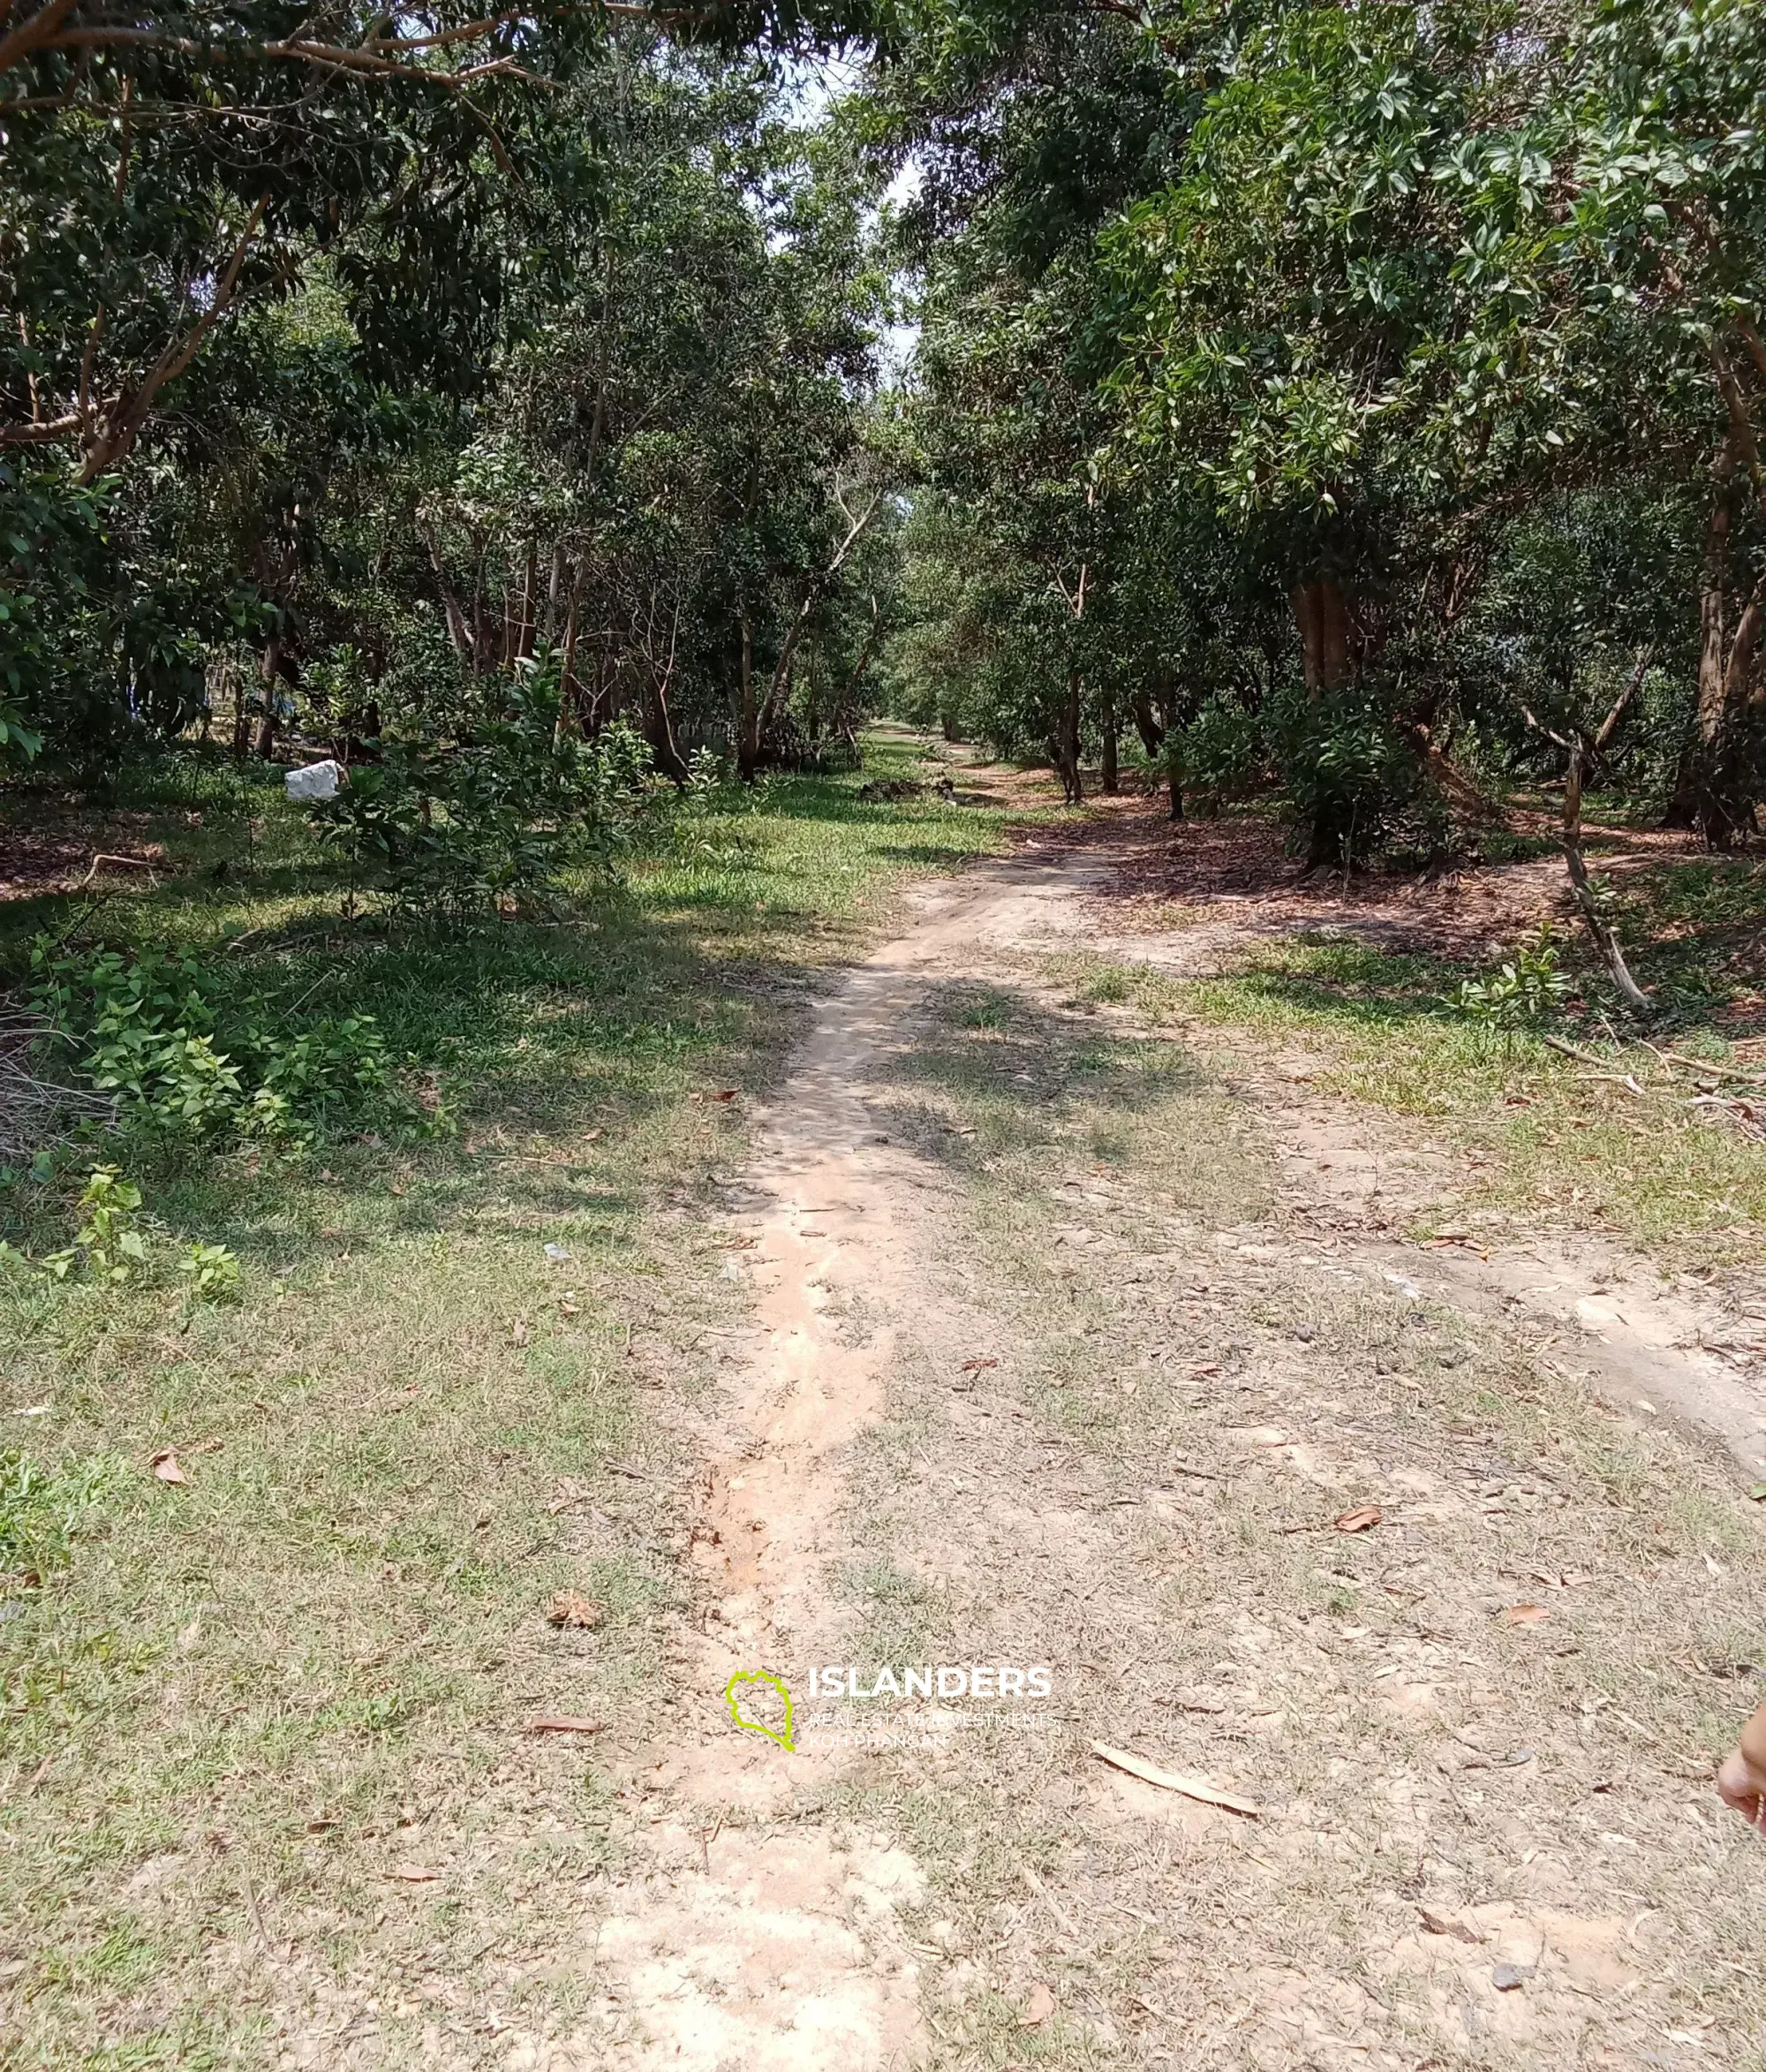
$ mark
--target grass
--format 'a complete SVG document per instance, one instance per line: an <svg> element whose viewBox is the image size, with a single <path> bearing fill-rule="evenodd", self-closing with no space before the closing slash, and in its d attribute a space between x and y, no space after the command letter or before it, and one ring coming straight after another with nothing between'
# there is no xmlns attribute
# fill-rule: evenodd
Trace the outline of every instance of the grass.
<svg viewBox="0 0 1766 2072"><path fill-rule="evenodd" d="M1507 1221L1604 1230L1676 1261L1755 1261L1766 1248L1766 1148L1690 1102L1697 1077L1662 1065L1645 1050L1575 1032L1579 1046L1598 1045L1612 1063L1594 1069L1551 1050L1533 1030L1494 1034L1469 1021L1451 1004L1468 967L1437 958L1396 953L1334 938L1303 936L1247 945L1220 975L1190 979L1090 957L1063 959L1055 972L1083 1002L1127 1006L1155 1025L1232 1032L1268 1050L1303 1051L1309 1081L1322 1091L1426 1123L1478 1162L1468 1174L1472 1214L1497 1226ZM1673 1038L1677 1048L1692 1042L1720 1062L1733 1051L1708 1032Z"/></svg>
<svg viewBox="0 0 1766 2072"><path fill-rule="evenodd" d="M1004 813L927 798L874 805L856 797L862 781L917 773L917 742L879 736L861 776L781 781L694 816L613 882L583 880L559 922L440 930L348 914L343 878L274 790L223 767L163 771L108 815L41 797L9 802L14 823L163 843L158 882L100 881L99 897L38 896L0 909L0 967L18 975L32 935L192 949L291 1014L373 1013L409 1090L455 1116L453 1132L416 1137L372 1112L306 1152L236 1139L201 1153L134 1142L121 1156L144 1195L149 1261L125 1285L49 1282L14 1261L0 1276L0 1931L6 2053L41 2066L238 2062L378 1993L377 2062L421 2056L424 2023L444 2017L410 1982L513 1963L554 1940L581 1881L620 1859L622 1820L588 1740L525 1734L538 1712L609 1716L660 1689L655 1617L678 1593L668 1523L657 1504L680 1445L678 1406L716 1377L719 1323L739 1297L721 1274L722 1188L743 1156L743 1101L768 1085L819 981L882 926L905 880L1002 843ZM0 1193L6 1237L30 1256L67 1243L77 1172ZM192 1304L168 1268L177 1244L229 1244L244 1267L237 1300ZM594 1630L549 1625L545 1607L567 1587L602 1606ZM169 1448L185 1480L158 1479L149 1463Z"/></svg>

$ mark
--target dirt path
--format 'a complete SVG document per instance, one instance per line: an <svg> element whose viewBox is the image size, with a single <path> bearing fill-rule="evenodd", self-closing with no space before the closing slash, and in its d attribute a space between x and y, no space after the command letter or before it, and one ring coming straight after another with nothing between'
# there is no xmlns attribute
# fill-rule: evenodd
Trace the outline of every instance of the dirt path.
<svg viewBox="0 0 1766 2072"><path fill-rule="evenodd" d="M1717 1403L1678 1312L1559 1259L1514 1265L1401 1251L1355 1202L1370 1161L1393 1189L1391 1147L1357 1139L1361 1121L1318 1103L1223 1083L1123 1018L1084 1014L1036 975L1045 953L1095 941L1088 904L1109 856L1034 847L922 895L922 918L833 993L763 1124L737 1269L753 1278L755 1336L691 1501L693 1611L669 1637L680 1705L620 1759L647 1868L606 1895L582 1964L588 2004L575 2031L524 2063L767 2072L940 2065L1760 2064L1753 1949L1766 1881L1758 1849L1709 1802L1709 1756L1748 1700L1762 1623L1758 1521L1735 1491L1733 1467L1655 1415L1703 1412L1745 1458L1760 1408L1744 1391ZM806 1676L828 1662L902 1675L913 1665L1046 1665L1052 1698L818 1703ZM724 1707L729 1677L764 1669L786 1678L797 1705L794 1750L737 1728ZM1094 1737L1250 1796L1261 1816L1238 1815L1121 1774L1090 1752ZM1604 1410L1586 1386L1592 1369L1626 1410Z"/></svg>

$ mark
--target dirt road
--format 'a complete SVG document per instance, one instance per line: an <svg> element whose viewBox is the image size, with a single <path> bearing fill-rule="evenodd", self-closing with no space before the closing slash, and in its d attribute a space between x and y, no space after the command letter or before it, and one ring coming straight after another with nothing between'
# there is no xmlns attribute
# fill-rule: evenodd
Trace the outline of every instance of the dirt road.
<svg viewBox="0 0 1766 2072"><path fill-rule="evenodd" d="M1387 1212L1409 1155L1361 1117L1289 1091L1276 1059L1211 1057L1068 998L1058 960L1100 941L1092 893L1110 858L1035 846L922 894L917 922L833 991L763 1123L734 1269L752 1280L754 1327L740 1381L703 1435L704 1474L682 1497L694 1602L669 1636L676 1703L615 1751L645 1870L602 1894L579 1955L580 2023L517 2050L520 2064L814 2072L890 2067L1760 2065L1765 1853L1710 1796L1712 1758L1756 1693L1763 1614L1759 1522L1736 1477L1761 1425L1745 1391L1717 1397L1661 1304L1632 1302L1612 1260L1425 1259L1360 1211L1371 1159ZM862 1691L917 1667L1047 1668L1050 1697L816 1698L808 1677L826 1664L857 1668ZM792 1694L791 1748L732 1721L725 1686L765 1669ZM1136 1779L1092 1752L1096 1741L1249 1802L1248 1813ZM747 1685L745 1717L784 1731L777 1693ZM1673 1418L1704 1413L1722 1443Z"/></svg>

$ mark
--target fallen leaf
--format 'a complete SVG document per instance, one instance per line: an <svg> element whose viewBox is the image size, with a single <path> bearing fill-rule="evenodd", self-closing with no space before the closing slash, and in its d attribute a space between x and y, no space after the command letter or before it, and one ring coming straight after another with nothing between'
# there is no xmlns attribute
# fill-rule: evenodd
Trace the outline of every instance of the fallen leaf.
<svg viewBox="0 0 1766 2072"><path fill-rule="evenodd" d="M996 1357L975 1357L961 1362L961 1372L973 1373L997 1367L1000 1363Z"/></svg>
<svg viewBox="0 0 1766 2072"><path fill-rule="evenodd" d="M550 1715L537 1718L530 1721L527 1731L535 1734L592 1734L601 1731L601 1722L584 1716L571 1715Z"/></svg>
<svg viewBox="0 0 1766 2072"><path fill-rule="evenodd" d="M165 1448L152 1456L151 1468L155 1478L168 1484L185 1485L188 1480L179 1465L173 1449Z"/></svg>
<svg viewBox="0 0 1766 2072"><path fill-rule="evenodd" d="M716 1101L725 1103L732 1102L737 1098L737 1089L713 1090L711 1098Z"/></svg>
<svg viewBox="0 0 1766 2072"><path fill-rule="evenodd" d="M1346 1512L1337 1516L1334 1522L1335 1531L1347 1534L1360 1533L1381 1524L1383 1514L1378 1505L1370 1505Z"/></svg>
<svg viewBox="0 0 1766 2072"><path fill-rule="evenodd" d="M1136 1756L1094 1740L1091 1744L1091 1751L1106 1763L1160 1788L1171 1790L1202 1803L1214 1804L1256 1819L1264 1810L1253 1801L1217 1788L1204 1780L1163 1770Z"/></svg>
<svg viewBox="0 0 1766 2072"><path fill-rule="evenodd" d="M442 1875L439 1871L420 1865L409 1864L396 1867L388 1874L393 1879L410 1883L426 1883L439 1880Z"/></svg>
<svg viewBox="0 0 1766 2072"><path fill-rule="evenodd" d="M1469 1944L1479 1944L1484 1939L1477 1932L1463 1924L1438 1915L1426 1909L1420 1909L1419 1915L1421 1925L1430 1934L1453 1937Z"/></svg>
<svg viewBox="0 0 1766 2072"><path fill-rule="evenodd" d="M511 1330L512 1343L518 1348L525 1346L529 1341L529 1327L525 1320L518 1320L513 1324Z"/></svg>
<svg viewBox="0 0 1766 2072"><path fill-rule="evenodd" d="M334 1817L316 1816L307 1820L305 1824L306 1832L315 1834L328 1832L336 1828L340 1824Z"/></svg>
<svg viewBox="0 0 1766 2072"><path fill-rule="evenodd" d="M1528 1975L1527 1971L1513 1964L1504 1963L1496 1965L1492 1972L1491 1982L1498 1992L1509 1992L1520 1989L1523 1985Z"/></svg>
<svg viewBox="0 0 1766 2072"><path fill-rule="evenodd" d="M599 1627L603 1622L604 1610L600 1604L576 1590L563 1590L554 1596L547 1607L546 1616L555 1626L590 1630Z"/></svg>
<svg viewBox="0 0 1766 2072"><path fill-rule="evenodd" d="M1054 2014L1057 2003L1053 1993L1046 1984L1038 1981L1032 1984L1027 1995L1025 2009L1019 2021L1020 2028L1036 2028L1044 2025Z"/></svg>
<svg viewBox="0 0 1766 2072"><path fill-rule="evenodd" d="M1537 1623L1548 1620L1551 1614L1546 1607L1533 1603L1522 1603L1508 1607L1503 1614L1505 1621L1513 1625L1523 1625Z"/></svg>
<svg viewBox="0 0 1766 2072"><path fill-rule="evenodd" d="M1766 1501L1766 1479L1751 1485L1747 1492L1748 1498L1755 1501Z"/></svg>

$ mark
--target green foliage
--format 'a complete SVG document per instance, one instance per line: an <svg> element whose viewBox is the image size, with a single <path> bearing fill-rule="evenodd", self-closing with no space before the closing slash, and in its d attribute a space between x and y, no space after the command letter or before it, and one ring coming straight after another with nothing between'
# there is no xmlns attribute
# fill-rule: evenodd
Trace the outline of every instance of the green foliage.
<svg viewBox="0 0 1766 2072"><path fill-rule="evenodd" d="M1515 956L1480 979L1462 980L1453 1005L1468 1020L1486 1029L1507 1033L1521 1028L1536 1028L1552 1017L1574 989L1574 979L1559 968L1559 950L1550 923L1543 925L1535 936L1519 945Z"/></svg>
<svg viewBox="0 0 1766 2072"><path fill-rule="evenodd" d="M518 904L532 910L550 896L565 868L589 861L606 868L628 843L650 795L651 750L628 726L615 722L590 742L566 725L556 659L548 656L503 682L468 686L449 710L426 712L421 732L381 742L381 761L357 765L335 798L315 808L314 820L367 874L367 881L403 911L464 914Z"/></svg>
<svg viewBox="0 0 1766 2072"><path fill-rule="evenodd" d="M1279 701L1270 722L1277 764L1310 863L1350 868L1364 864L1378 852L1425 795L1415 753L1378 699L1364 691L1318 694L1288 693Z"/></svg>
<svg viewBox="0 0 1766 2072"><path fill-rule="evenodd" d="M120 1284L147 1262L147 1238L135 1224L143 1200L138 1187L119 1178L116 1167L97 1166L89 1174L77 1205L86 1219L75 1234L72 1247L45 1258L43 1268L57 1279L65 1279L77 1267L96 1281Z"/></svg>
<svg viewBox="0 0 1766 2072"><path fill-rule="evenodd" d="M177 1272L186 1277L188 1298L192 1302L223 1300L238 1294L242 1272L237 1257L226 1245L192 1241L186 1245L177 1264Z"/></svg>
<svg viewBox="0 0 1766 2072"><path fill-rule="evenodd" d="M245 1132L298 1146L372 1112L409 1127L432 1126L396 1089L383 1038L373 1016L298 1017L238 987L227 975L185 951L99 949L83 954L62 953L42 941L32 950L34 1008L70 1042L78 1074L117 1100L118 1122L127 1131L169 1142L199 1143Z"/></svg>
<svg viewBox="0 0 1766 2072"><path fill-rule="evenodd" d="M1209 699L1189 723L1173 730L1166 748L1173 783L1201 793L1215 804L1241 796L1264 770L1269 747L1259 715L1234 701L1216 697Z"/></svg>

